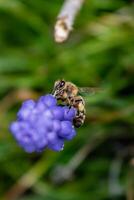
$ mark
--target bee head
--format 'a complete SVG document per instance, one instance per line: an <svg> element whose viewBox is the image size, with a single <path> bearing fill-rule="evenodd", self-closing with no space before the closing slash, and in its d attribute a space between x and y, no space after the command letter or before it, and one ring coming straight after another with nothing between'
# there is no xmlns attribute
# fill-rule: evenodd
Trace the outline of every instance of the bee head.
<svg viewBox="0 0 134 200"><path fill-rule="evenodd" d="M62 78L62 80L57 80L54 85L54 88L57 89L61 89L65 86L65 82Z"/></svg>
<svg viewBox="0 0 134 200"><path fill-rule="evenodd" d="M66 82L62 79L63 80L57 80L54 85L54 88L52 93L56 98L60 98L61 95Z"/></svg>

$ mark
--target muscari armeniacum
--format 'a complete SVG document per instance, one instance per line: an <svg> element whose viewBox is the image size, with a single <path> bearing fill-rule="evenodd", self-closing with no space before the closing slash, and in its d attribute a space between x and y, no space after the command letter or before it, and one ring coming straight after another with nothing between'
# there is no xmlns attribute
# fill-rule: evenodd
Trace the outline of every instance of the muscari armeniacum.
<svg viewBox="0 0 134 200"><path fill-rule="evenodd" d="M66 106L57 105L57 100L50 94L49 94L39 98L36 102L32 100L26 100L22 105L20 109L17 114L17 120L10 125L10 130L18 143L25 151L29 153L36 152L42 152L45 148L49 148L54 151L59 151L63 150L64 146L64 141L73 139L73 138L76 134L76 132L73 125L73 118L74 118L76 114L76 110L74 108L70 108Z"/></svg>

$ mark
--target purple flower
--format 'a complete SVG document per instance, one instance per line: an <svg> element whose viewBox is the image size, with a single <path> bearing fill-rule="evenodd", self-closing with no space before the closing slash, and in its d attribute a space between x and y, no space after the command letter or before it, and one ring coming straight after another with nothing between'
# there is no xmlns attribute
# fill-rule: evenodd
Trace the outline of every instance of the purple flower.
<svg viewBox="0 0 134 200"><path fill-rule="evenodd" d="M54 151L59 151L63 150L64 146L64 141L73 139L73 138L76 134L73 124L73 118L74 118L76 114L76 110L73 108L68 108L70 107L57 105L57 101L51 94L40 97L37 102L36 102L32 100L26 100L22 105L20 109L17 114L17 121L13 122L10 126L10 130L20 146L27 152L29 153L36 152L41 152L47 147Z"/></svg>

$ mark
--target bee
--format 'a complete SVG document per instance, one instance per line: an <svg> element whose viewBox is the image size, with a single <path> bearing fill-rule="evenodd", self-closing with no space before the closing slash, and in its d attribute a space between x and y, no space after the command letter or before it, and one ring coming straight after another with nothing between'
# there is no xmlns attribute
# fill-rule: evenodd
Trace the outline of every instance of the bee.
<svg viewBox="0 0 134 200"><path fill-rule="evenodd" d="M85 121L86 111L85 106L85 102L82 96L79 95L79 93L81 93L85 91L92 92L94 92L94 88L79 88L74 84L71 82L66 81L62 79L63 80L57 80L54 85L54 87L52 93L54 97L58 100L60 100L66 105L70 107L70 108L73 107L76 109L76 115L73 121L74 126L78 128L83 125L84 121Z"/></svg>

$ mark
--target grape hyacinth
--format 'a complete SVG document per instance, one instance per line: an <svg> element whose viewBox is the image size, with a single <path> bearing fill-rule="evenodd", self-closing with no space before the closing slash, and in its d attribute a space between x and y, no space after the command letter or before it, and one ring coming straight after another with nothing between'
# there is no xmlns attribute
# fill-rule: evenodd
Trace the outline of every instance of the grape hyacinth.
<svg viewBox="0 0 134 200"><path fill-rule="evenodd" d="M76 132L73 125L73 118L75 117L76 111L74 108L70 108L66 106L57 105L57 100L50 94L49 94L39 98L36 102L32 100L26 100L22 105L22 106L17 114L17 121L13 122L10 127L10 130L20 146L27 152L29 153L36 152L41 152L47 147L54 151L59 151L63 150L64 146L64 141L73 139L73 138L76 134Z"/></svg>

